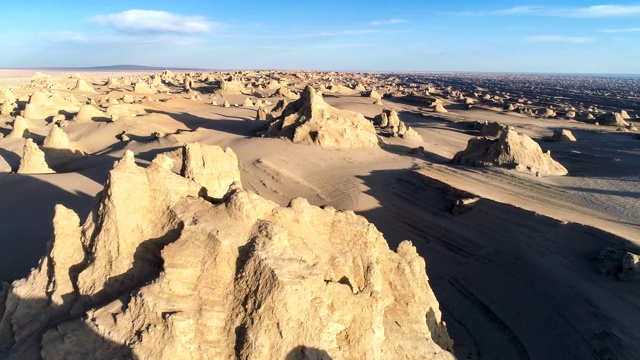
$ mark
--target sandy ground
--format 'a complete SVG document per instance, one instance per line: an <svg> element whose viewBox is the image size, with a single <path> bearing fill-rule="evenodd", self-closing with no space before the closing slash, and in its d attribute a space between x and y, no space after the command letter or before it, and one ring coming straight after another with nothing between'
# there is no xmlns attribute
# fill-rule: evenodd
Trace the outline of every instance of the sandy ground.
<svg viewBox="0 0 640 360"><path fill-rule="evenodd" d="M9 173L18 167L25 139L0 139L0 278L5 281L25 276L44 253L52 232L53 205L60 202L85 218L113 163L129 148L143 164L160 152L177 150L185 143L194 141L231 147L239 157L243 186L282 205L295 197L306 197L313 204L353 210L377 225L393 249L403 239L411 239L427 261L427 270L454 342L456 356L462 359L634 359L640 349L640 289L634 282L621 282L595 272L593 259L604 246L637 250L640 243L640 142L634 134L574 121L541 119L479 107L470 110L448 103L449 113L426 113L422 108L385 99L384 106L372 104L371 99L354 94L325 96L325 101L339 108L353 110L372 118L385 107L398 110L400 118L422 135L424 142L386 138L387 147L374 149L324 150L315 146L294 144L287 140L252 137L265 122L255 121L256 108L211 106L211 94L202 94L203 100L190 100L188 94L153 95L168 102L142 102L148 114L119 121L68 125L64 130L88 156L52 160L49 164L58 174L28 175ZM471 123L477 120L499 121L533 137L569 170L570 176L540 178L503 169L453 167L447 163L457 151L464 149L469 138L476 135ZM20 72L1 70L0 85L11 86L19 97L35 90L16 87L28 81L33 71ZM482 197L474 211L459 215L450 214L455 200L472 195ZM555 128L569 128L580 141L573 143L546 142ZM53 126L44 121L35 123L30 136L40 142ZM123 74L83 73L102 94L106 77ZM0 117L0 132L6 135L10 130L13 117ZM222 97L232 103L242 103L244 95L215 95L220 105ZM408 154L411 147L425 146L425 155ZM122 143L115 137L125 130L132 141ZM62 83L75 81L66 74L54 74ZM173 134L159 139L152 137L153 132ZM78 100L90 96L77 93Z"/></svg>

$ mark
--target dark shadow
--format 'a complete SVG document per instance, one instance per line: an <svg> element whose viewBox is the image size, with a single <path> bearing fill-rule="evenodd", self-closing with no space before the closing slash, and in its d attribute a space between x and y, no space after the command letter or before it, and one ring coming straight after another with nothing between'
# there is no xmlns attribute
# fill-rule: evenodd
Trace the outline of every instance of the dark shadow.
<svg viewBox="0 0 640 360"><path fill-rule="evenodd" d="M157 113L166 115L183 124L190 130L195 130L199 128L209 129L247 137L252 137L266 123L263 121L256 121L252 119L255 117L255 109L252 109L252 118L246 118L236 117L237 120L216 120L197 116L187 113L174 113L150 109L146 109L150 113ZM230 116L222 114L216 114L225 117L230 117Z"/></svg>
<svg viewBox="0 0 640 360"><path fill-rule="evenodd" d="M93 196L81 193L72 193L39 179L40 177L56 175L44 175L34 176L18 174L0 174L0 215L0 254L4 254L0 266L0 281L9 281L27 276L31 268L36 267L38 261L46 251L46 244L50 239L53 232L52 222L55 204L62 204L78 213L81 219L85 218L93 204Z"/></svg>
<svg viewBox="0 0 640 360"><path fill-rule="evenodd" d="M591 260L604 248L609 247L639 253L640 249L629 241L592 227L573 223L565 223L512 206L481 198L470 212L454 216L451 211L455 201L472 195L410 170L381 170L359 177L367 188L366 192L380 202L380 207L357 213L368 219L383 233L391 248L395 249L402 240L411 239L419 254L425 258L429 280L439 302L449 333L454 341L454 353L460 358L502 358L506 359L551 358L635 358L640 342L640 331L636 331L640 316L637 310L640 289L636 284L624 283L598 273ZM540 343L548 344L541 349Z"/></svg>
<svg viewBox="0 0 640 360"><path fill-rule="evenodd" d="M4 159L14 172L18 169L21 159L21 157L17 154L11 151L9 151L3 148L0 148L0 156Z"/></svg>
<svg viewBox="0 0 640 360"><path fill-rule="evenodd" d="M0 359L29 359L52 358L108 360L112 359L133 360L139 359L130 347L124 344L119 344L99 335L92 328L88 327L82 319L68 319L64 322L41 322L42 317L34 316L34 322L21 324L22 331L26 327L30 328L29 336L23 336L16 341L12 333L5 332L6 337L0 338ZM42 298L40 299L20 299L20 305L21 309L40 309L44 312L54 313L58 310L51 305L49 299ZM42 347L43 334L49 330L48 336L48 343L52 346ZM0 306L0 319L4 316L4 309ZM4 299L0 295L0 301L4 307ZM64 333L60 332L60 328L64 328Z"/></svg>
<svg viewBox="0 0 640 360"><path fill-rule="evenodd" d="M446 163L450 161L450 159L429 151L427 142L423 145L426 146L422 152L416 151L414 147L410 147L405 145L397 144L386 144L381 148L384 150L397 155L406 156L412 157L436 163Z"/></svg>
<svg viewBox="0 0 640 360"><path fill-rule="evenodd" d="M133 263L131 268L125 273L109 278L103 285L102 289L90 298L80 298L77 303L72 312L78 315L84 313L90 308L100 307L106 305L114 300L124 296L158 278L163 269L164 263L161 253L165 246L176 241L180 236L185 224L181 222L176 229L169 230L167 233L157 238L152 238L141 242L138 246L133 256ZM72 279L77 283L77 276L88 266L92 260L87 253L84 260L73 269ZM95 240L91 238L91 243Z"/></svg>
<svg viewBox="0 0 640 360"><path fill-rule="evenodd" d="M326 351L319 349L310 347L302 346L297 346L289 352L285 359L286 360L333 360Z"/></svg>

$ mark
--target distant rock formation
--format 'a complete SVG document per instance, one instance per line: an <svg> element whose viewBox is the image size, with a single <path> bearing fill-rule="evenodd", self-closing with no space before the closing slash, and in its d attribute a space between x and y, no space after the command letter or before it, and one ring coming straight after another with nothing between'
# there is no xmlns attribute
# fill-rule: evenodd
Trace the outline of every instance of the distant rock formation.
<svg viewBox="0 0 640 360"><path fill-rule="evenodd" d="M41 120L58 115L61 111L71 113L76 113L82 105L72 94L51 93L46 91L39 91L32 94L28 102L25 107L23 115L26 118L32 120Z"/></svg>
<svg viewBox="0 0 640 360"><path fill-rule="evenodd" d="M13 123L13 127L11 131L7 136L9 138L21 138L24 136L25 132L28 132L31 125L29 121L23 117L21 116L16 116Z"/></svg>
<svg viewBox="0 0 640 360"><path fill-rule="evenodd" d="M300 98L300 96L286 87L280 87L270 96L273 97L283 97L296 100Z"/></svg>
<svg viewBox="0 0 640 360"><path fill-rule="evenodd" d="M75 116L73 121L80 122L89 122L97 120L108 119L108 115L107 115L102 111L91 105L83 105Z"/></svg>
<svg viewBox="0 0 640 360"><path fill-rule="evenodd" d="M46 254L28 277L11 283L0 303L0 357L21 359L124 358L157 359L284 359L302 345L319 349L332 359L455 359L449 351L453 347L425 272L425 263L409 240L401 243L393 253L380 232L363 218L349 211L315 207L298 197L285 208L242 188L241 184L213 181L207 178L221 165L225 170L236 165L231 157L201 162L209 156L188 152L184 160L198 167L193 171L204 176L197 182L171 172L173 160L161 153L147 168L137 166L129 150L108 175L104 190L97 196L96 205L82 226L76 213L59 205L55 210L53 239ZM205 194L219 193L228 188L222 200L212 202ZM205 154L214 149L196 145Z"/></svg>
<svg viewBox="0 0 640 360"><path fill-rule="evenodd" d="M58 149L74 151L78 150L77 149L77 145L69 140L67 135L62 128L55 124L53 124L49 133L45 139L42 146L43 148Z"/></svg>
<svg viewBox="0 0 640 360"><path fill-rule="evenodd" d="M619 280L626 281L636 280L640 279L640 255L632 253L623 249L607 247L600 251L596 260L597 271L604 275L617 277Z"/></svg>
<svg viewBox="0 0 640 360"><path fill-rule="evenodd" d="M559 142L574 142L577 140L576 139L570 130L564 129L556 129L552 137L553 140Z"/></svg>
<svg viewBox="0 0 640 360"><path fill-rule="evenodd" d="M326 148L334 149L341 148L374 147L378 146L378 139L373 124L360 113L334 108L325 102L321 94L316 92L311 86L307 86L301 95L300 99L288 104L281 115L269 123L258 135L268 137L285 137L296 143L314 144Z"/></svg>
<svg viewBox="0 0 640 360"><path fill-rule="evenodd" d="M88 84L86 80L82 79L78 79L75 86L71 89L77 91L81 92L94 93L96 92L93 87L89 84Z"/></svg>
<svg viewBox="0 0 640 360"><path fill-rule="evenodd" d="M153 94L157 93L157 90L143 81L140 81L135 84L134 89L134 93L141 94Z"/></svg>
<svg viewBox="0 0 640 360"><path fill-rule="evenodd" d="M561 164L552 159L549 151L543 152L538 144L526 135L517 133L512 127L508 127L505 132L504 130L499 138L494 140L484 137L478 137L470 139L466 149L455 154L452 162L459 165L482 166L498 166L510 168L519 171L532 173L537 176L548 175L565 175L569 173Z"/></svg>
<svg viewBox="0 0 640 360"><path fill-rule="evenodd" d="M23 150L23 153L17 173L26 174L40 174L55 173L47 164L45 159L45 155L34 142L30 138L26 140Z"/></svg>
<svg viewBox="0 0 640 360"><path fill-rule="evenodd" d="M610 112L612 113L603 114L597 117L596 120L600 125L611 126L625 127L629 125L623 118L620 113L614 112Z"/></svg>
<svg viewBox="0 0 640 360"><path fill-rule="evenodd" d="M247 97L247 98L244 99L243 103L243 107L254 107L254 105L255 105L251 99Z"/></svg>
<svg viewBox="0 0 640 360"><path fill-rule="evenodd" d="M495 122L483 121L485 122L476 122L476 126L481 136L487 136L496 137L500 136L507 127L501 123Z"/></svg>
<svg viewBox="0 0 640 360"><path fill-rule="evenodd" d="M434 107L434 112L443 113L444 113L448 112L444 106L440 103L436 103Z"/></svg>

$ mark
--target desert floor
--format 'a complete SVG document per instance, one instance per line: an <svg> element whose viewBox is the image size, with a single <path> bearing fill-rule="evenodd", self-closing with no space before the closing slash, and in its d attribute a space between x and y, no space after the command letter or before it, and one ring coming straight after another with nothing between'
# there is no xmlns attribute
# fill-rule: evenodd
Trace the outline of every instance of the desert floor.
<svg viewBox="0 0 640 360"><path fill-rule="evenodd" d="M617 132L615 128L562 119L542 119L483 106L468 109L445 100L446 114L385 98L380 106L358 93L325 94L325 101L338 108L353 110L373 119L384 108L395 109L403 121L422 135L423 141L387 137L382 148L330 150L280 139L254 137L265 121L256 121L256 107L222 106L223 102L242 104L246 94L201 93L202 100L192 100L188 94L173 90L168 94L149 95L157 101L141 100L146 114L111 122L100 121L67 125L64 130L86 156L47 154L47 161L57 174L27 175L12 173L18 168L25 138L0 138L0 280L7 281L26 276L45 252L47 241L51 238L54 204L61 203L86 217L113 164L127 150L132 150L141 164L147 163L159 152L176 151L186 143L196 141L232 148L239 158L243 186L284 206L294 197L306 197L312 204L352 210L368 219L382 232L393 250L403 239L410 239L427 262L427 271L460 359L633 359L640 351L640 289L635 282L623 282L596 272L595 258L604 247L640 251L640 142L634 133ZM447 162L475 136L473 121L503 122L530 136L569 170L569 175L540 177L499 168L476 168L453 166ZM1 70L0 86L12 88L19 98L35 91L25 86L35 71ZM81 73L100 95L119 97L132 92L130 88L110 90L104 85L108 77L135 76L128 73ZM453 215L450 210L458 198L479 196L482 200L468 213ZM33 120L29 135L38 144L49 133L52 123ZM578 142L547 142L557 127L572 130ZM74 83L69 73L51 71L49 82ZM11 131L13 116L0 117L0 132L6 135ZM95 95L65 89L81 102ZM425 154L410 154L411 148L424 146ZM131 141L123 142L116 137L125 131ZM274 105L280 98L268 98Z"/></svg>

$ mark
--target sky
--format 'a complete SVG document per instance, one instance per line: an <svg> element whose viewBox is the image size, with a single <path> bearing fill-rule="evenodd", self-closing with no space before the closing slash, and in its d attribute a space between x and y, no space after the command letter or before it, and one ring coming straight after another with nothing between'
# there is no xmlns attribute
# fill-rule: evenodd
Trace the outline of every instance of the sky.
<svg viewBox="0 0 640 360"><path fill-rule="evenodd" d="M80 67L131 64L162 67L183 67L207 69L272 69L362 71L434 71L640 74L640 2L572 1L568 0L520 2L512 1L483 1L429 0L399 1L355 0L293 1L139 0L56 0L0 1L0 67Z"/></svg>

